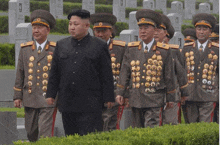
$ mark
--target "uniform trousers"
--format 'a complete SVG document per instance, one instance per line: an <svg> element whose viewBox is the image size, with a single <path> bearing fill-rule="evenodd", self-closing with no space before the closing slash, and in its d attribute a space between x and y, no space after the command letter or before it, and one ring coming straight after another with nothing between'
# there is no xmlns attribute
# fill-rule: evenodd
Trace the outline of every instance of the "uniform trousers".
<svg viewBox="0 0 220 145"><path fill-rule="evenodd" d="M103 126L103 131L107 131L114 130L116 129L117 119L118 105L114 106L111 108L104 107L102 112Z"/></svg>
<svg viewBox="0 0 220 145"><path fill-rule="evenodd" d="M54 134L54 129L55 121L57 110L57 108L48 107L46 108L32 108L26 107L24 108L25 112L25 127L27 134L28 140L32 142L33 142L37 141L39 137L52 137Z"/></svg>
<svg viewBox="0 0 220 145"><path fill-rule="evenodd" d="M132 107L133 124L133 127L144 128L148 127L161 126L162 124L162 119L163 107L147 108L138 108Z"/></svg>
<svg viewBox="0 0 220 145"><path fill-rule="evenodd" d="M62 119L65 133L66 137L68 135L80 134L78 135L85 135L92 132L101 131L103 130L102 117L102 113L101 111L99 112L65 112L61 112L62 116Z"/></svg>
<svg viewBox="0 0 220 145"><path fill-rule="evenodd" d="M173 107L174 108L165 108L164 112L163 113L163 124L169 124L176 125L180 123L181 123L181 106L180 102L174 102Z"/></svg>
<svg viewBox="0 0 220 145"><path fill-rule="evenodd" d="M214 112L215 106L216 108L216 103L214 102L196 102L186 101L186 106L187 116L189 123L198 122L203 122L201 121L208 122L213 122Z"/></svg>

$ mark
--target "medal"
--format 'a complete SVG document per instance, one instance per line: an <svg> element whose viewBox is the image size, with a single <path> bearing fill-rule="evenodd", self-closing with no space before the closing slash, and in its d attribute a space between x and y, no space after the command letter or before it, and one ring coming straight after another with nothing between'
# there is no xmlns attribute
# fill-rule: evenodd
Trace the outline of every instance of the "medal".
<svg viewBox="0 0 220 145"><path fill-rule="evenodd" d="M113 64L116 60L116 58L115 57L111 57L111 62L113 62Z"/></svg>
<svg viewBox="0 0 220 145"><path fill-rule="evenodd" d="M118 70L116 70L116 74L119 75L120 73L120 71Z"/></svg>
<svg viewBox="0 0 220 145"><path fill-rule="evenodd" d="M206 87L206 85L202 85L202 88L205 89Z"/></svg>
<svg viewBox="0 0 220 145"><path fill-rule="evenodd" d="M154 76L156 76L156 71L152 71L151 74Z"/></svg>
<svg viewBox="0 0 220 145"><path fill-rule="evenodd" d="M132 86L132 88L135 88L135 83L133 83Z"/></svg>
<svg viewBox="0 0 220 145"><path fill-rule="evenodd" d="M163 62L162 61L158 61L158 65L161 66L162 66Z"/></svg>
<svg viewBox="0 0 220 145"><path fill-rule="evenodd" d="M205 75L204 73L202 76L203 79L206 79L207 77L206 73Z"/></svg>
<svg viewBox="0 0 220 145"><path fill-rule="evenodd" d="M136 76L139 77L140 77L140 72L136 72Z"/></svg>
<svg viewBox="0 0 220 145"><path fill-rule="evenodd" d="M47 86L43 86L42 89L42 90L46 92L47 90Z"/></svg>
<svg viewBox="0 0 220 145"><path fill-rule="evenodd" d="M207 78L208 80L212 80L210 79L212 78L209 74Z"/></svg>
<svg viewBox="0 0 220 145"><path fill-rule="evenodd" d="M42 83L43 85L47 85L48 83L48 81L47 80L43 80Z"/></svg>
<svg viewBox="0 0 220 145"><path fill-rule="evenodd" d="M196 63L193 61L191 61L190 64L193 65Z"/></svg>
<svg viewBox="0 0 220 145"><path fill-rule="evenodd" d="M34 56L32 56L28 59L31 61L34 61Z"/></svg>
<svg viewBox="0 0 220 145"><path fill-rule="evenodd" d="M151 82L151 87L155 87L155 82Z"/></svg>
<svg viewBox="0 0 220 145"><path fill-rule="evenodd" d="M31 75L29 75L28 78L28 80L33 80L33 76Z"/></svg>
<svg viewBox="0 0 220 145"><path fill-rule="evenodd" d="M137 83L136 86L137 89L140 88L140 83Z"/></svg>
<svg viewBox="0 0 220 145"><path fill-rule="evenodd" d="M29 88L31 85L32 87L32 82L30 81L28 81Z"/></svg>
<svg viewBox="0 0 220 145"><path fill-rule="evenodd" d="M160 77L157 77L157 82L160 82Z"/></svg>
<svg viewBox="0 0 220 145"><path fill-rule="evenodd" d="M211 59L212 59L213 55L212 57L212 54L208 54L208 58Z"/></svg>
<svg viewBox="0 0 220 145"><path fill-rule="evenodd" d="M151 70L147 70L146 75L151 75Z"/></svg>
<svg viewBox="0 0 220 145"><path fill-rule="evenodd" d="M204 78L202 81L203 84L206 84L207 82L206 78L205 80Z"/></svg>
<svg viewBox="0 0 220 145"><path fill-rule="evenodd" d="M150 83L148 82L146 82L145 85L145 87L150 87Z"/></svg>
<svg viewBox="0 0 220 145"><path fill-rule="evenodd" d="M162 60L162 56L160 55L158 55L157 58L157 60Z"/></svg>
<svg viewBox="0 0 220 145"><path fill-rule="evenodd" d="M33 63L31 61L29 64L30 69L31 68L33 67Z"/></svg>
<svg viewBox="0 0 220 145"><path fill-rule="evenodd" d="M210 65L209 68L209 70L213 70L214 66L213 68L213 65Z"/></svg>
<svg viewBox="0 0 220 145"><path fill-rule="evenodd" d="M190 56L189 60L190 59L192 62L194 60L194 56Z"/></svg>
<svg viewBox="0 0 220 145"><path fill-rule="evenodd" d="M213 57L214 60L217 60L218 58L217 54L216 56L215 54Z"/></svg>
<svg viewBox="0 0 220 145"><path fill-rule="evenodd" d="M205 70L206 69L210 66L206 63L204 65Z"/></svg>
<svg viewBox="0 0 220 145"><path fill-rule="evenodd" d="M136 69L134 65L132 68L132 71L135 71Z"/></svg>
<svg viewBox="0 0 220 145"><path fill-rule="evenodd" d="M156 92L155 88L151 88L151 92L154 93Z"/></svg>
<svg viewBox="0 0 220 145"><path fill-rule="evenodd" d="M152 64L153 60L151 58L149 59L148 60L148 64Z"/></svg>
<svg viewBox="0 0 220 145"><path fill-rule="evenodd" d="M157 68L157 71L161 71L162 69L161 65L160 67L159 65Z"/></svg>
<svg viewBox="0 0 220 145"><path fill-rule="evenodd" d="M157 65L157 60L153 60L153 64L156 65Z"/></svg>
<svg viewBox="0 0 220 145"><path fill-rule="evenodd" d="M43 78L48 78L48 74L47 73L43 73L42 77L43 75Z"/></svg>
<svg viewBox="0 0 220 145"><path fill-rule="evenodd" d="M147 65L146 67L148 70L151 69L151 65Z"/></svg>
<svg viewBox="0 0 220 145"><path fill-rule="evenodd" d="M203 73L205 74L209 71L207 69L203 69Z"/></svg>
<svg viewBox="0 0 220 145"><path fill-rule="evenodd" d="M189 55L189 53L187 51L185 54L185 57L188 57Z"/></svg>
<svg viewBox="0 0 220 145"><path fill-rule="evenodd" d="M112 65L112 69L116 68L115 67L115 63L110 64Z"/></svg>
<svg viewBox="0 0 220 145"><path fill-rule="evenodd" d="M210 70L208 72L209 75L212 75L213 72Z"/></svg>
<svg viewBox="0 0 220 145"><path fill-rule="evenodd" d="M138 59L136 62L136 65L140 65L140 61Z"/></svg>
<svg viewBox="0 0 220 145"><path fill-rule="evenodd" d="M151 81L151 77L149 76L147 76L146 79L146 81L149 81L147 82Z"/></svg>
<svg viewBox="0 0 220 145"><path fill-rule="evenodd" d="M140 71L140 66L137 66L136 69L136 71Z"/></svg>
<svg viewBox="0 0 220 145"><path fill-rule="evenodd" d="M135 72L132 72L131 75L133 78L135 76Z"/></svg>
<svg viewBox="0 0 220 145"><path fill-rule="evenodd" d="M188 58L187 56L186 61L189 62L190 60L189 56Z"/></svg>
<svg viewBox="0 0 220 145"><path fill-rule="evenodd" d="M161 72L157 72L157 76L161 76Z"/></svg>
<svg viewBox="0 0 220 145"><path fill-rule="evenodd" d="M33 69L29 69L28 72L28 73L32 74L33 73Z"/></svg>
<svg viewBox="0 0 220 145"><path fill-rule="evenodd" d="M130 64L132 66L136 65L135 64L135 61L133 59Z"/></svg>
<svg viewBox="0 0 220 145"><path fill-rule="evenodd" d="M120 68L120 63L117 63L117 68Z"/></svg>
<svg viewBox="0 0 220 145"><path fill-rule="evenodd" d="M193 51L190 51L189 54L190 55L192 56L194 53Z"/></svg>
<svg viewBox="0 0 220 145"><path fill-rule="evenodd" d="M152 70L156 70L157 69L156 65L152 65Z"/></svg>
<svg viewBox="0 0 220 145"><path fill-rule="evenodd" d="M152 59L156 59L157 57L157 55L155 53L152 57Z"/></svg>
<svg viewBox="0 0 220 145"><path fill-rule="evenodd" d="M140 81L140 77L136 77L136 82L139 82Z"/></svg>
<svg viewBox="0 0 220 145"><path fill-rule="evenodd" d="M156 80L156 77L152 77L152 81L155 82L156 82L157 78Z"/></svg>
<svg viewBox="0 0 220 145"><path fill-rule="evenodd" d="M134 79L133 77L132 82L135 83L135 78Z"/></svg>
<svg viewBox="0 0 220 145"><path fill-rule="evenodd" d="M43 69L43 71L48 71L48 66L44 66Z"/></svg>
<svg viewBox="0 0 220 145"><path fill-rule="evenodd" d="M210 85L211 85L211 81L207 81L207 84Z"/></svg>
<svg viewBox="0 0 220 145"><path fill-rule="evenodd" d="M31 93L32 92L30 88L28 91L28 93Z"/></svg>
<svg viewBox="0 0 220 145"><path fill-rule="evenodd" d="M47 58L49 64L52 60L52 55L48 55Z"/></svg>

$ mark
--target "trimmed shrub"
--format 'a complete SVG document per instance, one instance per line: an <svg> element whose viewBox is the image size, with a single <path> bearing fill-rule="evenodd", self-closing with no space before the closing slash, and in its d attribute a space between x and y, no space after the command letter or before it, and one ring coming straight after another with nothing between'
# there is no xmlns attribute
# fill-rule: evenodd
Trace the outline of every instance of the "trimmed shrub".
<svg viewBox="0 0 220 145"><path fill-rule="evenodd" d="M3 43L2 45L0 42L0 65L15 65L15 48L14 50L15 45L13 44Z"/></svg>
<svg viewBox="0 0 220 145"><path fill-rule="evenodd" d="M190 24L191 25L187 25L183 24L182 26L181 24L181 30L182 34L183 32L186 28L195 28L194 25Z"/></svg>
<svg viewBox="0 0 220 145"><path fill-rule="evenodd" d="M8 33L8 16L0 16L0 33Z"/></svg>
<svg viewBox="0 0 220 145"><path fill-rule="evenodd" d="M8 11L9 6L8 5L9 0L0 0L0 10L4 11Z"/></svg>

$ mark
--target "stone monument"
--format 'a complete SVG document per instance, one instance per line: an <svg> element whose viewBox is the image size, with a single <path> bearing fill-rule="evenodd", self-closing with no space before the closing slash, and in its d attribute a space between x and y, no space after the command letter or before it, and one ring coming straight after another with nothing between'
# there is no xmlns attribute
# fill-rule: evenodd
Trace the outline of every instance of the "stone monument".
<svg viewBox="0 0 220 145"><path fill-rule="evenodd" d="M172 24L173 28L174 26L175 31L181 32L182 18L182 16L177 13L171 13L166 16L170 19L170 20Z"/></svg>
<svg viewBox="0 0 220 145"><path fill-rule="evenodd" d="M192 17L196 12L195 8L195 4L196 0L186 0L184 1L185 15L185 19L192 19Z"/></svg>
<svg viewBox="0 0 220 145"><path fill-rule="evenodd" d="M181 15L183 15L183 3L179 1L173 1L171 4L171 13L177 13Z"/></svg>
<svg viewBox="0 0 220 145"><path fill-rule="evenodd" d="M215 14L219 14L219 0L213 0L213 13Z"/></svg>
<svg viewBox="0 0 220 145"><path fill-rule="evenodd" d="M137 8L137 0L126 0L126 7L135 8Z"/></svg>
<svg viewBox="0 0 220 145"><path fill-rule="evenodd" d="M88 10L90 13L90 14L94 14L95 12L95 0L82 0L82 9Z"/></svg>
<svg viewBox="0 0 220 145"><path fill-rule="evenodd" d="M175 32L173 37L169 42L169 44L178 44L182 50L182 47L183 49L184 43L185 43L183 34L180 32Z"/></svg>
<svg viewBox="0 0 220 145"><path fill-rule="evenodd" d="M148 9L155 10L155 7L154 0L144 0L143 3L143 9Z"/></svg>
<svg viewBox="0 0 220 145"><path fill-rule="evenodd" d="M63 18L63 0L50 0L50 13L54 16L55 20L56 18L60 19Z"/></svg>
<svg viewBox="0 0 220 145"><path fill-rule="evenodd" d="M164 12L162 13L166 15L167 13L167 6L166 8L167 4L167 0L156 0L156 10L161 10Z"/></svg>
<svg viewBox="0 0 220 145"><path fill-rule="evenodd" d="M125 22L125 7L126 3L125 5L125 0L113 0L113 15L115 15L117 19L118 22Z"/></svg>
<svg viewBox="0 0 220 145"><path fill-rule="evenodd" d="M199 12L202 13L206 13L210 14L210 4L208 3L200 3L199 6Z"/></svg>

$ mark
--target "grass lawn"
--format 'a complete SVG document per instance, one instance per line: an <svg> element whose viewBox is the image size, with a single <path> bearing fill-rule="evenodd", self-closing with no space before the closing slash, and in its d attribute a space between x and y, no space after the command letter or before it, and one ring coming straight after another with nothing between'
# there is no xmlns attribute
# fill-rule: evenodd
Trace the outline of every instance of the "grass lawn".
<svg viewBox="0 0 220 145"><path fill-rule="evenodd" d="M9 65L0 65L0 69L15 69L15 66Z"/></svg>
<svg viewBox="0 0 220 145"><path fill-rule="evenodd" d="M17 112L17 118L24 118L24 113L25 115L24 110L24 108L0 108L0 112Z"/></svg>

